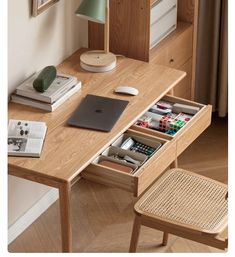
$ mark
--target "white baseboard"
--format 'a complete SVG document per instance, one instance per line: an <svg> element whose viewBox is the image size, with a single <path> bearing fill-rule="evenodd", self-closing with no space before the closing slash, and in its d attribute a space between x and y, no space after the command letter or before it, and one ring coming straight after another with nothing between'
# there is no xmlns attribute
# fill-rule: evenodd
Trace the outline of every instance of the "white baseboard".
<svg viewBox="0 0 235 257"><path fill-rule="evenodd" d="M59 196L58 189L52 188L54 189L49 190L44 196L25 213L18 219L9 227L8 228L8 244L9 244L13 241L28 227L44 212L57 200Z"/></svg>

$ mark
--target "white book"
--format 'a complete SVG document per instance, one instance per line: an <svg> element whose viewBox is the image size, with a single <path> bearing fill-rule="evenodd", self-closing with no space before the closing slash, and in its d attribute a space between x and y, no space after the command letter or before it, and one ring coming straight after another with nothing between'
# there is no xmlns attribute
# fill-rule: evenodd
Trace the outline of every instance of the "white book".
<svg viewBox="0 0 235 257"><path fill-rule="evenodd" d="M11 100L12 102L21 104L37 108L47 111L51 112L53 111L61 105L74 94L80 90L81 88L81 82L77 83L79 84L74 85L70 88L67 91L63 96L51 104L43 102L29 98L22 96L14 94L11 95Z"/></svg>
<svg viewBox="0 0 235 257"><path fill-rule="evenodd" d="M33 99L38 100L43 102L52 103L60 98L65 92L69 88L77 82L77 78L73 76L62 74L57 74L57 75L55 79L50 86L46 91L42 93L37 91L33 88L33 82L37 77L39 73L39 72L34 74L16 88L16 94L19 95L27 97Z"/></svg>
<svg viewBox="0 0 235 257"><path fill-rule="evenodd" d="M23 156L36 157L40 157L42 150L45 137L47 129L46 123L44 122L31 121L21 120L9 120L8 133L8 155L11 156Z"/></svg>

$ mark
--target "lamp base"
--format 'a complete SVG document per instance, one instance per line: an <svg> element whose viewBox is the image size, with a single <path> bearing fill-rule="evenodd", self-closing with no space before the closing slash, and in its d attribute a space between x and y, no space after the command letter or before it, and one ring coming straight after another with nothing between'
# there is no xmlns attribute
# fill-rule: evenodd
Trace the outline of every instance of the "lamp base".
<svg viewBox="0 0 235 257"><path fill-rule="evenodd" d="M80 56L80 64L83 69L92 72L106 72L111 70L115 68L116 66L116 56L112 53L108 52L108 54L101 50L97 50L93 51L89 51L84 53Z"/></svg>

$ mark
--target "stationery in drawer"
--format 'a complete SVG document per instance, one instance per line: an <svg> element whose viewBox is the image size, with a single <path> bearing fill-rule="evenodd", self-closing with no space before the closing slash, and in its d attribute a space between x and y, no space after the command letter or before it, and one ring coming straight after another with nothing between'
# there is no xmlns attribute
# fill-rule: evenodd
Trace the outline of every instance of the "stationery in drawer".
<svg viewBox="0 0 235 257"><path fill-rule="evenodd" d="M174 142L170 142L162 138L153 136L135 131L129 130L123 134L116 140L82 172L81 176L89 180L103 184L117 187L132 192L136 196L140 195L170 164L175 158L175 152L176 148ZM146 154L136 151L136 148L132 148L136 142L140 143L142 147L150 147L151 153L147 149ZM153 169L150 168L151 165Z"/></svg>
<svg viewBox="0 0 235 257"><path fill-rule="evenodd" d="M119 147L113 146L111 146L105 150L102 154L103 156L107 156L116 160L119 160L125 163L129 163L137 165L139 168L148 158L147 156L141 153L135 152L129 150L125 150Z"/></svg>
<svg viewBox="0 0 235 257"><path fill-rule="evenodd" d="M152 140L139 136L134 135L130 133L125 133L117 139L112 145L127 150L139 153L141 153L147 156L148 157L150 157L156 153L160 147L161 147L162 143L156 140Z"/></svg>
<svg viewBox="0 0 235 257"><path fill-rule="evenodd" d="M177 156L183 152L209 125L211 121L211 105L204 105L191 101L171 96L165 96L164 98L157 102L141 117L137 121L131 128L135 130L143 132L151 135L164 137L168 140L175 140L177 144ZM167 113L163 112L167 109Z"/></svg>

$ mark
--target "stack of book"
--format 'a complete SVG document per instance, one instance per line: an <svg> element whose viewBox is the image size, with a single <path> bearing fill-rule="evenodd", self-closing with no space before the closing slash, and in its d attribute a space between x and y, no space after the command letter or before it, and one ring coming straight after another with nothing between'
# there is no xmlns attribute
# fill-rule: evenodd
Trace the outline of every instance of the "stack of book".
<svg viewBox="0 0 235 257"><path fill-rule="evenodd" d="M45 92L41 93L36 91L33 87L33 82L37 77L39 73L35 73L29 78L16 88L16 90L11 96L11 101L17 103L26 105L45 110L51 112L53 111L62 104L70 97L75 93L79 91L81 87L81 81L78 81L76 77L68 75L61 74L57 74L56 78L50 86Z"/></svg>

